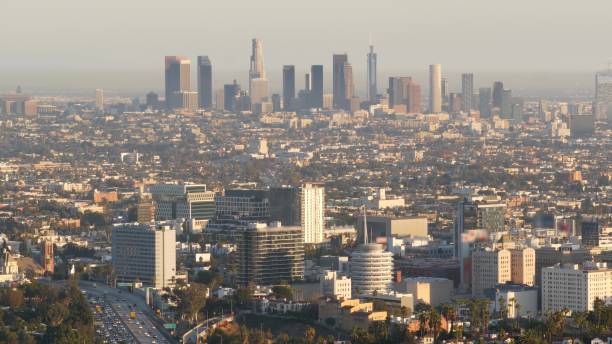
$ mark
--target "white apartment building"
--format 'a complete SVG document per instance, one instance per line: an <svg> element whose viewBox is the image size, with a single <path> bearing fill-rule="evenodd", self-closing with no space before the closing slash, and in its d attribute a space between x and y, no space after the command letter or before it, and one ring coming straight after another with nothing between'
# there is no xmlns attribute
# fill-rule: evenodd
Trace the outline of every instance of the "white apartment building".
<svg viewBox="0 0 612 344"><path fill-rule="evenodd" d="M130 223L114 225L112 232L112 259L114 271L118 282L129 282L141 281L144 285L161 288L173 286L176 274L176 230L168 223L159 222L155 224L146 224Z"/></svg>
<svg viewBox="0 0 612 344"><path fill-rule="evenodd" d="M338 299L343 299L348 300L352 298L352 290L351 279L346 276L339 275L337 271L325 270L322 274L320 281L320 285L321 295L331 297Z"/></svg>
<svg viewBox="0 0 612 344"><path fill-rule="evenodd" d="M494 302L496 312L500 310L502 305L507 312L507 317L510 318L525 317L536 316L538 313L538 288L521 285L509 284L498 286L496 290Z"/></svg>
<svg viewBox="0 0 612 344"><path fill-rule="evenodd" d="M301 189L301 225L304 232L304 243L310 244L314 244L323 242L324 216L324 209L325 205L324 194L324 187L322 184L310 183L305 183Z"/></svg>
<svg viewBox="0 0 612 344"><path fill-rule="evenodd" d="M542 268L542 312L555 311L562 310L566 308L572 311L581 312L589 311L593 310L593 302L598 298L604 301L608 304L612 304L612 269L608 268L605 263L599 263L585 262L582 266L575 264L556 265L552 267Z"/></svg>
<svg viewBox="0 0 612 344"><path fill-rule="evenodd" d="M364 244L352 253L350 265L351 269L352 289L354 295L370 295L375 292L379 293L383 293L389 290L393 274L393 256L391 252L385 251L382 245L378 244Z"/></svg>

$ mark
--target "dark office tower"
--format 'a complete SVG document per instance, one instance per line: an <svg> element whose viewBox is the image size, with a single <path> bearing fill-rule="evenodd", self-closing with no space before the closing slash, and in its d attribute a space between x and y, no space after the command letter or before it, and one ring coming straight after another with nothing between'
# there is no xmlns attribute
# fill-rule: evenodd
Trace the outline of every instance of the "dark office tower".
<svg viewBox="0 0 612 344"><path fill-rule="evenodd" d="M512 118L516 121L522 122L524 118L524 101L522 98L514 97L511 102L512 102L511 109L512 114Z"/></svg>
<svg viewBox="0 0 612 344"><path fill-rule="evenodd" d="M501 94L500 115L503 118L509 119L512 118L512 94L511 90L502 90Z"/></svg>
<svg viewBox="0 0 612 344"><path fill-rule="evenodd" d="M397 77L389 77L389 81L388 86L389 84L387 91L389 99L388 104L389 108L394 108L395 104L400 104L402 101L402 95L401 78Z"/></svg>
<svg viewBox="0 0 612 344"><path fill-rule="evenodd" d="M595 116L591 114L584 114L582 115L570 116L569 121L570 131L572 137L580 137L585 138L594 136L595 130Z"/></svg>
<svg viewBox="0 0 612 344"><path fill-rule="evenodd" d="M600 229L598 218L589 216L590 217L584 217L581 222L581 231L582 245L586 247L596 247L600 245L600 241L602 236Z"/></svg>
<svg viewBox="0 0 612 344"><path fill-rule="evenodd" d="M304 90L308 92L310 92L311 88L311 83L310 74L308 73L306 73L304 79Z"/></svg>
<svg viewBox="0 0 612 344"><path fill-rule="evenodd" d="M389 107L398 109L396 111L404 111L408 113L421 113L421 86L409 77L389 77L389 87L388 91L389 97ZM405 109L401 108L405 106Z"/></svg>
<svg viewBox="0 0 612 344"><path fill-rule="evenodd" d="M444 77L441 80L441 85L442 99L443 103L448 103L449 99L449 93L448 78Z"/></svg>
<svg viewBox="0 0 612 344"><path fill-rule="evenodd" d="M281 98L280 94L274 93L276 94L272 94L271 98L272 106L272 111L274 112L278 112L282 110L281 105Z"/></svg>
<svg viewBox="0 0 612 344"><path fill-rule="evenodd" d="M473 80L474 82L474 75L471 73L463 73L462 76L462 103L461 107L462 111L469 112L474 108L473 103L474 85Z"/></svg>
<svg viewBox="0 0 612 344"><path fill-rule="evenodd" d="M311 65L311 87L310 98L311 102L310 107L315 108L323 108L323 65Z"/></svg>
<svg viewBox="0 0 612 344"><path fill-rule="evenodd" d="M370 44L370 50L367 56L367 82L368 100L373 103L376 101L377 93L377 55L374 51L374 47Z"/></svg>
<svg viewBox="0 0 612 344"><path fill-rule="evenodd" d="M451 113L457 113L461 111L462 103L462 98L461 94L459 94L451 92L449 95L449 99L448 112Z"/></svg>
<svg viewBox="0 0 612 344"><path fill-rule="evenodd" d="M347 54L334 54L333 57L333 107L337 109L345 108L347 102L345 73L344 69L345 65L348 61L348 57Z"/></svg>
<svg viewBox="0 0 612 344"><path fill-rule="evenodd" d="M236 80L234 80L233 84L228 84L224 85L224 109L228 111L237 111L239 107L238 103L240 96L240 86L238 85Z"/></svg>
<svg viewBox="0 0 612 344"><path fill-rule="evenodd" d="M181 92L190 92L190 60L184 57L178 56L165 56L165 94L166 108L171 109L182 107L182 97Z"/></svg>
<svg viewBox="0 0 612 344"><path fill-rule="evenodd" d="M280 221L285 226L299 226L301 223L301 193L299 188L285 186L281 187L271 187L268 192L269 197L270 217L270 221Z"/></svg>
<svg viewBox="0 0 612 344"><path fill-rule="evenodd" d="M146 96L146 104L147 108L156 109L160 108L159 107L159 97L156 93L152 92L149 92Z"/></svg>
<svg viewBox="0 0 612 344"><path fill-rule="evenodd" d="M504 88L503 82L497 81L493 83L492 100L492 107L501 108L502 96L502 95Z"/></svg>
<svg viewBox="0 0 612 344"><path fill-rule="evenodd" d="M213 97L212 88L212 67L210 59L206 56L198 56L197 60L198 74L198 96L199 106L202 108L208 109L212 107L212 101Z"/></svg>
<svg viewBox="0 0 612 344"><path fill-rule="evenodd" d="M487 118L491 117L491 105L492 107L491 101L492 93L491 88L480 88L479 91L479 105L480 117L483 118Z"/></svg>
<svg viewBox="0 0 612 344"><path fill-rule="evenodd" d="M596 82L596 90L594 106L594 113L597 120L604 121L608 121L609 124L612 119L612 70L608 69L609 70L596 73L595 84Z"/></svg>
<svg viewBox="0 0 612 344"><path fill-rule="evenodd" d="M283 109L286 111L294 109L295 91L295 66L291 65L284 65L283 68L283 100L284 104Z"/></svg>

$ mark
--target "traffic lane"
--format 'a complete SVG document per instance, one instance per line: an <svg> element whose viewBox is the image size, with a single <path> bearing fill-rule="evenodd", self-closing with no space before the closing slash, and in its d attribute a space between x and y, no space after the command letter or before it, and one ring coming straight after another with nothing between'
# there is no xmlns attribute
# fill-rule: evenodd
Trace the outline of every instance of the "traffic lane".
<svg viewBox="0 0 612 344"><path fill-rule="evenodd" d="M93 287L94 283L86 281L80 281L79 284L82 290L86 290L98 294L121 299L125 299L128 303L135 304L140 308L147 317L147 318L163 336L158 338L158 340L164 338L169 344L176 344L177 342L163 327L163 321L159 319L153 310L149 308L144 299L139 296L129 292L109 287L105 285L100 285Z"/></svg>
<svg viewBox="0 0 612 344"><path fill-rule="evenodd" d="M154 325L142 312L138 307L135 308L126 302L120 301L113 301L112 304L115 308L132 333L136 336L139 342L145 344L156 344L154 343L164 344L168 343ZM132 319L129 314L133 311L136 313L136 318Z"/></svg>
<svg viewBox="0 0 612 344"><path fill-rule="evenodd" d="M96 333L105 339L107 343L118 343L120 342L132 344L136 342L134 337L125 324L120 321L119 316L112 308L108 302L101 296L91 294L86 297L91 304L94 303L98 306L95 312L96 325Z"/></svg>

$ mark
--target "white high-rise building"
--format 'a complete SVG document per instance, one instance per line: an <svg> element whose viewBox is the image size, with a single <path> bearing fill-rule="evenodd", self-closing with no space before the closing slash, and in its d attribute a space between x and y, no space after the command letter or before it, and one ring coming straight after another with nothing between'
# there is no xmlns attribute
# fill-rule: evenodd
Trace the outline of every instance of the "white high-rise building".
<svg viewBox="0 0 612 344"><path fill-rule="evenodd" d="M433 64L429 66L429 113L440 113L442 110L442 73L440 64Z"/></svg>
<svg viewBox="0 0 612 344"><path fill-rule="evenodd" d="M265 79L266 77L264 69L263 44L261 39L254 38L252 41L252 54L250 59L249 82L253 79Z"/></svg>
<svg viewBox="0 0 612 344"><path fill-rule="evenodd" d="M322 184L310 183L305 183L301 189L301 223L304 233L304 243L314 244L323 242L324 216L324 209L325 205L324 194L324 187Z"/></svg>
<svg viewBox="0 0 612 344"><path fill-rule="evenodd" d="M370 295L374 293L384 293L388 291L391 285L393 274L393 255L391 252L384 250L384 246L380 244L373 243L369 244L361 244L358 249L351 254L351 274L353 295Z"/></svg>
<svg viewBox="0 0 612 344"><path fill-rule="evenodd" d="M103 89L96 89L95 92L95 103L96 109L102 111L104 108L104 94Z"/></svg>
<svg viewBox="0 0 612 344"><path fill-rule="evenodd" d="M145 224L131 223L114 225L112 232L112 259L114 271L118 282L130 282L141 281L144 285L159 288L172 286L175 282L176 270L176 231L170 223Z"/></svg>
<svg viewBox="0 0 612 344"><path fill-rule="evenodd" d="M605 263L596 263L587 262L581 266L574 264L558 265L542 269L542 313L553 311L560 311L566 308L574 312L581 312L592 311L595 299L599 298L608 304L612 304L612 269L608 268Z"/></svg>

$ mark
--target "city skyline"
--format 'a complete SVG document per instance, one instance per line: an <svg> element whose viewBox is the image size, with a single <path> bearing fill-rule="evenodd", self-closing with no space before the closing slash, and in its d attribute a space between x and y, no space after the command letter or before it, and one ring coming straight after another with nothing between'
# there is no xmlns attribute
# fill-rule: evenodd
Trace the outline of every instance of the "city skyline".
<svg viewBox="0 0 612 344"><path fill-rule="evenodd" d="M160 75L157 69L159 56L180 54L195 60L197 56L208 55L215 64L215 83L236 79L247 87L248 66L244 53L252 36L265 41L267 71L273 92L280 88L280 76L283 65L295 65L299 75L313 64L323 64L329 68L329 55L345 52L351 57L357 92L366 96L366 56L370 34L378 56L378 85L383 84L388 76L408 73L424 85L426 81L414 73L432 63L441 63L447 72L480 74L536 71L567 75L561 79L525 81L525 89L555 90L560 80L566 80L564 88L578 91L583 87L595 88L591 77L571 77L575 74L586 75L604 69L612 57L612 47L601 43L612 26L605 17L610 8L609 2L593 0L588 8L568 2L539 1L535 4L522 0L501 13L487 1L473 1L463 4L438 1L406 3L383 1L376 4L351 3L348 9L344 0L332 5L319 1L289 5L273 0L260 2L257 6L239 1L229 4L212 1L205 5L191 1L182 2L184 17L175 25L156 25L156 19L167 18L166 5L150 5L140 8L138 0L126 8L114 1L83 6L72 0L60 0L48 8L31 5L31 1L3 4L2 8L13 14L0 24L7 46L0 60L0 91L12 90L18 85L43 91L56 90L80 90L100 87L108 90L129 91L161 88ZM204 22L195 17L211 11L215 13L232 13L229 19L235 30L222 30L223 16L212 15ZM356 27L350 23L368 19L373 8L382 10L383 16L362 27ZM434 29L406 31L402 23L409 19L412 27L425 27L433 19L437 20ZM35 25L22 28L23 12L36 19ZM410 42L410 49L396 44L399 39ZM304 26L310 18L316 18L319 25ZM249 20L245 12L253 13L259 20ZM336 16L346 8L347 19ZM65 17L68 9L71 13L70 20L57 20ZM87 15L92 9L98 14L94 19ZM521 18L521 27L513 24L517 18ZM574 49L570 42L581 42ZM146 22L136 19L148 15ZM585 25L566 25L577 21ZM43 31L35 29L42 25L47 25ZM589 17L589 22L582 22L582 17ZM540 75L540 79L551 79L546 75ZM588 54L580 46L588 46ZM96 17L113 19L107 22ZM99 85L89 85L96 79ZM74 75L84 76L75 81ZM339 30L349 26L352 30ZM487 27L495 29L485 33ZM503 74L497 79L507 79Z"/></svg>
<svg viewBox="0 0 612 344"><path fill-rule="evenodd" d="M234 343L301 344L502 343L612 343L612 61L610 0L572 1L337 0L333 1L239 0L128 1L22 0L1 5L0 103L0 343L98 343L163 344Z"/></svg>

